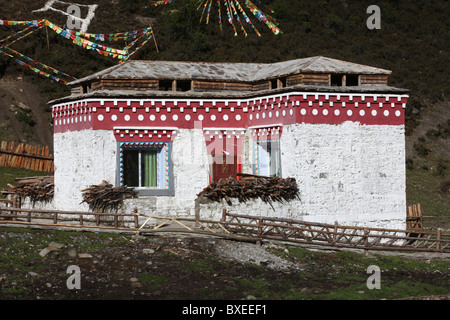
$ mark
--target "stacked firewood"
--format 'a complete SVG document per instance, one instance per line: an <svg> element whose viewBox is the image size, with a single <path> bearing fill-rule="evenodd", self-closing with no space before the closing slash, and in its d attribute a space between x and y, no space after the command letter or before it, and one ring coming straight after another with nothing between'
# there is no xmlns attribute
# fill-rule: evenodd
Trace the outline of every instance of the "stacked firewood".
<svg viewBox="0 0 450 320"><path fill-rule="evenodd" d="M245 174L237 174L241 177L240 181L233 178L220 179L217 183L212 183L201 191L197 196L200 197L204 197L213 201L220 202L223 198L227 203L228 205L232 205L231 198L237 198L239 202L246 202L249 200L260 198L263 202L268 203L273 207L272 202L281 202L290 201L295 199L299 199L299 190L295 178L290 178L268 177Z"/></svg>
<svg viewBox="0 0 450 320"><path fill-rule="evenodd" d="M34 177L16 178L18 185L14 186L8 183L8 189L2 191L3 194L8 195L17 195L22 198L30 198L31 202L33 205L37 202L49 202L53 199L54 193L54 180L53 176L44 176L40 177Z"/></svg>
<svg viewBox="0 0 450 320"><path fill-rule="evenodd" d="M132 188L121 186L114 187L113 185L105 181L98 185L92 185L88 188L81 190L83 194L83 199L82 203L84 202L89 204L90 209L96 212L118 211L123 204L123 200L137 197L137 192Z"/></svg>

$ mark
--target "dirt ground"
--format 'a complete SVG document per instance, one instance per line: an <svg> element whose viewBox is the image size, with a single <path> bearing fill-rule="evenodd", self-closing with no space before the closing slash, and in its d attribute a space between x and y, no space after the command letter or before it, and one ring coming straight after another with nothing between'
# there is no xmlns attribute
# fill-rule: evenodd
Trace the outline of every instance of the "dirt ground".
<svg viewBox="0 0 450 320"><path fill-rule="evenodd" d="M165 233L147 236L109 233L39 230L0 227L0 300L217 300L250 300L369 299L425 299L448 300L450 296L450 256L422 256L409 262L402 257L381 256L371 253L368 257L358 253L308 250L279 243L268 243L258 244L227 240L215 237ZM368 276L367 265L380 264L384 290L369 290L366 283ZM70 267L75 265L80 273L79 278Z"/></svg>

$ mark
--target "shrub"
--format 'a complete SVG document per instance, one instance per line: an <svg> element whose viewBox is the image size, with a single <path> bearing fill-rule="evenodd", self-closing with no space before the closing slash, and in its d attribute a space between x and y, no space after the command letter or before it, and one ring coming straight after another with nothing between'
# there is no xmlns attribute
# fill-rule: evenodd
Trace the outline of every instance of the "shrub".
<svg viewBox="0 0 450 320"><path fill-rule="evenodd" d="M15 115L18 120L19 121L25 123L30 126L34 126L35 125L35 121L33 120L31 115L22 111L19 110L15 112Z"/></svg>
<svg viewBox="0 0 450 320"><path fill-rule="evenodd" d="M414 150L418 153L417 154L422 157L427 157L431 151L425 144L424 142L420 142L418 143L414 143L413 148L414 146Z"/></svg>

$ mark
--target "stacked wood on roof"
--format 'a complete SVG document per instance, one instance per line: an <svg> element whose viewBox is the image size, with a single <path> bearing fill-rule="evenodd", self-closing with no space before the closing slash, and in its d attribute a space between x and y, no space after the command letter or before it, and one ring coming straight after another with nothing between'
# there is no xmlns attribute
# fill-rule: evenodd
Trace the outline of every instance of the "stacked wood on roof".
<svg viewBox="0 0 450 320"><path fill-rule="evenodd" d="M137 197L137 192L132 188L121 186L114 187L113 185L105 181L98 185L92 185L88 188L81 190L83 194L83 202L89 204L90 209L96 212L102 212L113 211L117 212L123 204L123 200Z"/></svg>
<svg viewBox="0 0 450 320"><path fill-rule="evenodd" d="M217 183L212 183L201 191L197 196L200 197L204 197L213 201L219 202L224 198L228 205L232 205L232 198L236 198L241 202L246 202L250 200L259 199L266 203L269 203L273 209L272 202L283 202L297 199L300 200L298 187L295 178L267 177L240 173L237 175L241 177L240 181L233 178L220 179Z"/></svg>
<svg viewBox="0 0 450 320"><path fill-rule="evenodd" d="M2 193L6 195L16 195L22 198L29 198L34 207L36 202L42 202L46 203L52 201L54 194L54 180L53 176L44 176L40 177L28 177L18 178L14 179L18 182L18 186L14 186L8 183L8 189L3 190Z"/></svg>

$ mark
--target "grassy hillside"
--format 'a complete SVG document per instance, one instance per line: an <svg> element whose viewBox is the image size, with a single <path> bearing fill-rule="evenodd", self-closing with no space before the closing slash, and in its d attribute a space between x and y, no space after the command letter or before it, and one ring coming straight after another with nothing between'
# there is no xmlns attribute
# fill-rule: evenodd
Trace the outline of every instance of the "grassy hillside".
<svg viewBox="0 0 450 320"><path fill-rule="evenodd" d="M406 132L408 203L422 202L426 213L449 218L450 214L450 195L440 188L450 178L450 146L449 142L450 130L450 76L448 69L450 58L450 3L444 0L421 1L417 0L376 1L381 10L381 30L369 30L365 23L369 16L365 11L372 1L322 0L273 0L261 1L275 11L274 15L283 33L275 37L263 24L255 23L262 34L260 38L247 27L248 37L235 36L223 13L224 31L220 33L216 7L212 8L210 24L199 23L201 12L196 10L195 1L179 0L174 4L161 7L154 7L151 0L76 0L82 4L99 4L88 31L95 33L112 33L139 29L152 22L154 28L159 52L151 42L132 59L241 62L274 62L297 58L320 55L393 70L389 85L411 89L406 115ZM42 30L25 40L14 44L15 49L37 60L77 77L82 77L103 69L117 62L87 51L50 32L48 42L46 32ZM42 99L46 101L68 94L67 87L38 77L1 56L0 61L0 77L15 79L21 75L39 89ZM24 1L12 0L1 10L0 19L26 20L44 18L61 25L66 24L66 16L51 11L38 13L31 12L44 6L47 0ZM23 135L11 134L13 130L29 130L26 123L11 125L15 120L5 117L11 104L18 103L19 98L4 90L0 82L0 139L15 139L26 140L38 136L34 134ZM40 103L33 107L36 113L40 110L50 121L45 103ZM0 38L20 29L1 27ZM51 125L39 124L40 130L51 130ZM178 9L176 14L169 14L168 9Z"/></svg>

